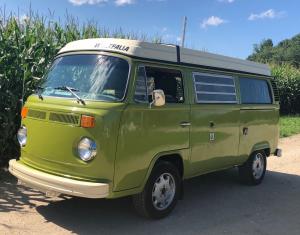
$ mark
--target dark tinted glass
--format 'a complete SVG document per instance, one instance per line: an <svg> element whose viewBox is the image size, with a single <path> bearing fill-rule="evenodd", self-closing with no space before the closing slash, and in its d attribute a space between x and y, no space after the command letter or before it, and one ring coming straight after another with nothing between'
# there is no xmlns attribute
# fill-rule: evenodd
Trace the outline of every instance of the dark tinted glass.
<svg viewBox="0 0 300 235"><path fill-rule="evenodd" d="M266 80L254 79L244 78L240 78L240 82L241 102L244 104L268 104L272 103L272 101L270 93L270 89L268 84Z"/></svg>

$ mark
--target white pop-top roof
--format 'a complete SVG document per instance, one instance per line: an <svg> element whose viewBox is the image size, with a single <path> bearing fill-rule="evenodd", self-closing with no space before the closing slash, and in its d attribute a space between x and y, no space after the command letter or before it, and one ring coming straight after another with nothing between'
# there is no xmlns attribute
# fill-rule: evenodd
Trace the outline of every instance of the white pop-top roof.
<svg viewBox="0 0 300 235"><path fill-rule="evenodd" d="M158 44L145 42L134 40L107 38L101 38L97 39L88 39L76 41L69 43L60 50L59 54L72 51L80 51L101 50L120 53L131 56L156 60L166 61L170 62L197 65L236 71L270 76L270 70L267 65L239 59L215 54L195 50L183 48L174 45Z"/></svg>

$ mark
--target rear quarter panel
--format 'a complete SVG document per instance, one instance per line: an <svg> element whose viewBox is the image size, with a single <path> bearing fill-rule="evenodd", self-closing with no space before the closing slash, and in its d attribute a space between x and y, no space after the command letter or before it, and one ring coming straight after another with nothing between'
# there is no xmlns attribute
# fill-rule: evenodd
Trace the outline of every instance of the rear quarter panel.
<svg viewBox="0 0 300 235"><path fill-rule="evenodd" d="M251 153L258 150L270 149L270 154L274 153L277 147L279 138L279 121L280 117L279 112L279 103L275 101L274 94L270 81L269 83L268 81L271 92L273 103L271 104L240 104L240 137L239 154L241 158L242 162L246 161ZM246 136L243 132L244 128L248 128L248 132Z"/></svg>

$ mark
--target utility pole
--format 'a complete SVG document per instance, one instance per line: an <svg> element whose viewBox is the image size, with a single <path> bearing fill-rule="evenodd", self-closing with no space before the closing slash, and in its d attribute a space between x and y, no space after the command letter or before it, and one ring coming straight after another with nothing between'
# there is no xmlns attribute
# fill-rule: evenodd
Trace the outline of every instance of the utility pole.
<svg viewBox="0 0 300 235"><path fill-rule="evenodd" d="M183 27L181 41L181 47L184 47L185 43L186 28L187 24L187 18L188 17L184 16L183 23Z"/></svg>

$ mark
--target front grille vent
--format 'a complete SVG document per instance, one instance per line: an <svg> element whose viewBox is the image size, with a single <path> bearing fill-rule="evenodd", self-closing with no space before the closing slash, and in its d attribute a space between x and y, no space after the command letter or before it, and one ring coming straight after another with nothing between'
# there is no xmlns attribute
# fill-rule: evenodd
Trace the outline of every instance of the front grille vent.
<svg viewBox="0 0 300 235"><path fill-rule="evenodd" d="M50 121L58 122L63 123L76 125L80 125L79 124L80 117L78 115L66 114L54 113L50 113L49 118Z"/></svg>
<svg viewBox="0 0 300 235"><path fill-rule="evenodd" d="M274 80L271 80L271 83L273 90L275 101L278 102L280 101L279 91L276 83Z"/></svg>
<svg viewBox="0 0 300 235"><path fill-rule="evenodd" d="M27 116L32 118L41 119L45 119L46 117L46 112L36 110L30 109L29 108Z"/></svg>

